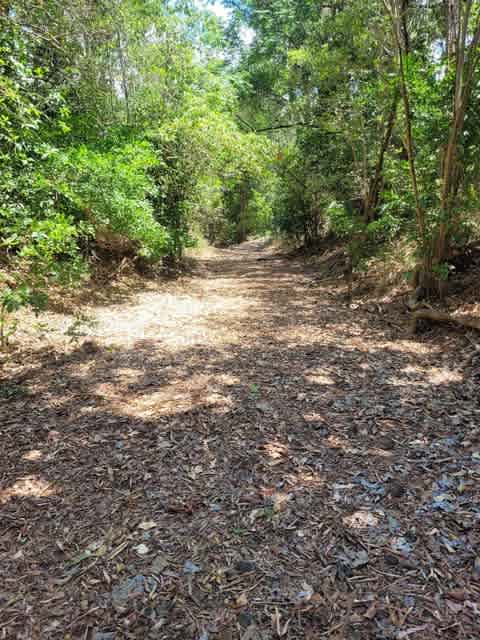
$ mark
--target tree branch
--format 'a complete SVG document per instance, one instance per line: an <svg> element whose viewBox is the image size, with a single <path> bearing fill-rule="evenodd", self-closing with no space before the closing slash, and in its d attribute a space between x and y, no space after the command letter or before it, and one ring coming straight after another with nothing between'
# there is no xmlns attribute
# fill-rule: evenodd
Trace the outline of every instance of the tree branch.
<svg viewBox="0 0 480 640"><path fill-rule="evenodd" d="M298 123L287 124L275 125L256 130L257 133L261 133L271 131L280 130L299 127L312 128L321 129L321 125L314 124L301 122L296 122Z"/></svg>

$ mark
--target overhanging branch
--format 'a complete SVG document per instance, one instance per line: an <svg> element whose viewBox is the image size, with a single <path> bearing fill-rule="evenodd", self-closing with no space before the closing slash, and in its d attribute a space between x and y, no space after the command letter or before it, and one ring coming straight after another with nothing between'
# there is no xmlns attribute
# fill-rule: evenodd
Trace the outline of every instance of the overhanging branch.
<svg viewBox="0 0 480 640"><path fill-rule="evenodd" d="M263 133L265 132L285 129L300 127L310 128L314 128L318 129L321 128L321 125L314 124L302 122L296 122L298 123L286 124L281 124L263 128L259 129L255 129L257 133Z"/></svg>

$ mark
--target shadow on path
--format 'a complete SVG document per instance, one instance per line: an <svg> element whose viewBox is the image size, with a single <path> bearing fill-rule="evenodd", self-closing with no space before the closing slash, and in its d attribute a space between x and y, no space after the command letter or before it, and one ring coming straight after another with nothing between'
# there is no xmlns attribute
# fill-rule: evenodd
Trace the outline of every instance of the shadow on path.
<svg viewBox="0 0 480 640"><path fill-rule="evenodd" d="M39 347L28 362L17 362L2 386L1 547L0 627L9 637L36 638L112 638L244 638L275 638L289 620L287 638L335 637L335 630L347 624L350 638L400 638L402 633L418 626L420 638L458 638L458 623L467 637L474 637L478 621L473 603L479 585L474 566L478 527L478 390L452 354L418 341L391 340L390 330L372 326L370 318L340 305L333 291L311 289L300 265L280 260L258 261L260 245L224 251L205 264L206 274L178 290L140 292L133 304L99 311L98 348L93 353L81 345L65 353Z"/></svg>

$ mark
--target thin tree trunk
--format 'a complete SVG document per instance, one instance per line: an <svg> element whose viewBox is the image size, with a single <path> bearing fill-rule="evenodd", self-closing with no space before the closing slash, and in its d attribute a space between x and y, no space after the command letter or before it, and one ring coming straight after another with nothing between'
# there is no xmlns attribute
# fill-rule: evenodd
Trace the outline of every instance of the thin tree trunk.
<svg viewBox="0 0 480 640"><path fill-rule="evenodd" d="M128 80L127 65L122 44L120 29L117 28L117 40L119 57L120 67L122 79L121 78L123 92L125 101L126 117L128 126L131 122L130 96Z"/></svg>
<svg viewBox="0 0 480 640"><path fill-rule="evenodd" d="M450 62L454 60L457 54L457 46L459 38L458 38L460 26L460 6L458 0L444 0L447 18L447 53L448 61Z"/></svg>
<svg viewBox="0 0 480 640"><path fill-rule="evenodd" d="M399 96L399 91L395 90L394 98L393 98L379 154L375 168L374 174L370 181L364 204L364 218L367 223L372 221L375 216L375 212L378 202L383 181L383 172L385 156L391 141L396 119Z"/></svg>
<svg viewBox="0 0 480 640"><path fill-rule="evenodd" d="M248 232L248 222L247 218L248 210L249 190L248 178L244 178L240 184L239 201L239 217L237 227L237 239L239 243L246 241Z"/></svg>
<svg viewBox="0 0 480 640"><path fill-rule="evenodd" d="M447 256L449 248L449 237L451 224L455 217L455 211L461 179L461 165L458 155L459 142L465 126L465 119L474 79L475 70L479 60L478 50L480 43L480 18L476 24L472 39L467 49L466 45L468 34L469 21L471 16L472 0L469 1L460 17L461 22L457 28L458 40L456 46L450 45L450 50L455 49L456 53L456 65L453 120L451 124L447 146L442 160L442 179L441 204L444 220L439 227L435 244L434 259L436 264L441 264ZM453 30L449 24L449 33Z"/></svg>
<svg viewBox="0 0 480 640"><path fill-rule="evenodd" d="M421 203L417 175L413 140L412 125L412 116L410 104L410 99L406 76L405 61L405 53L408 53L409 42L406 21L406 11L408 7L408 0L402 0L400 8L397 0L384 0L386 8L391 20L396 43L399 63L401 92L404 106L406 125L406 143L412 186L415 202L417 226L422 242L424 242L426 226L425 221L425 214Z"/></svg>

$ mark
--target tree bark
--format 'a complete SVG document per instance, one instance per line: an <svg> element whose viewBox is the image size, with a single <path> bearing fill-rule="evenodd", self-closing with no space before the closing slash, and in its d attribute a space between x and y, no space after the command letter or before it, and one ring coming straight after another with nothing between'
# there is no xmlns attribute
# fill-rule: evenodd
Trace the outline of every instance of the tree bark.
<svg viewBox="0 0 480 640"><path fill-rule="evenodd" d="M247 240L248 230L248 222L247 218L248 212L248 204L250 192L249 182L247 177L245 177L240 184L239 191L239 216L237 226L237 241L241 243Z"/></svg>
<svg viewBox="0 0 480 640"><path fill-rule="evenodd" d="M370 181L364 204L364 218L367 223L374 220L376 207L377 207L381 189L382 190L384 161L386 153L390 144L395 124L399 99L400 95L397 89L395 92L390 109L379 154L375 168L374 174Z"/></svg>
<svg viewBox="0 0 480 640"><path fill-rule="evenodd" d="M449 62L455 59L457 52L458 37L460 26L460 6L458 0L444 0L447 23L447 34L446 38L447 50L447 56Z"/></svg>
<svg viewBox="0 0 480 640"><path fill-rule="evenodd" d="M410 173L415 202L416 218L418 230L423 243L424 242L426 226L425 219L425 214L421 204L417 174L413 140L412 119L409 90L408 88L405 64L405 57L409 52L409 39L406 18L406 13L408 9L408 0L383 0L391 21L396 44L399 62L400 80L401 92L403 100L406 124L406 143Z"/></svg>
<svg viewBox="0 0 480 640"><path fill-rule="evenodd" d="M450 44L450 51L455 50L455 87L453 103L453 118L450 128L448 142L442 160L442 174L441 207L444 218L439 227L435 243L433 259L435 264L441 264L448 256L450 237L451 225L455 218L455 212L461 180L461 161L458 153L460 140L464 129L466 116L474 79L475 70L479 60L480 30L480 17L477 22L470 43L467 48L467 41L473 0L469 0L463 12L459 14L459 24L448 28L449 34L456 28L457 40L455 44ZM448 19L454 19L451 14Z"/></svg>
<svg viewBox="0 0 480 640"><path fill-rule="evenodd" d="M418 321L423 320L435 323L451 323L463 327L480 331L480 320L463 319L443 312L439 312L431 309L423 309L415 312L412 316L411 330L414 335L418 329Z"/></svg>
<svg viewBox="0 0 480 640"><path fill-rule="evenodd" d="M121 78L122 88L124 96L125 101L126 117L127 125L130 125L131 121L130 96L128 78L127 68L127 64L124 52L123 47L120 30L121 29L117 29L117 40L119 59L121 74Z"/></svg>

